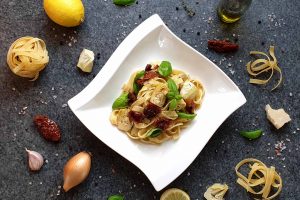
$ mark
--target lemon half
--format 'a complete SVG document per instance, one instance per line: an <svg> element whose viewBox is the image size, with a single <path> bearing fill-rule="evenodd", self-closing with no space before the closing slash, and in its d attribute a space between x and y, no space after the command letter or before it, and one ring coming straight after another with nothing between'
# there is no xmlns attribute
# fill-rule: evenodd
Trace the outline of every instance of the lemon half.
<svg viewBox="0 0 300 200"><path fill-rule="evenodd" d="M84 20L84 8L83 4L81 0L44 0L44 7L45 11L50 19L54 21L56 23L62 26L68 27L72 27L80 25Z"/></svg>
<svg viewBox="0 0 300 200"><path fill-rule="evenodd" d="M166 190L162 195L160 198L160 200L190 200L190 199L189 195L185 192L179 189L175 188L171 188L171 189Z"/></svg>

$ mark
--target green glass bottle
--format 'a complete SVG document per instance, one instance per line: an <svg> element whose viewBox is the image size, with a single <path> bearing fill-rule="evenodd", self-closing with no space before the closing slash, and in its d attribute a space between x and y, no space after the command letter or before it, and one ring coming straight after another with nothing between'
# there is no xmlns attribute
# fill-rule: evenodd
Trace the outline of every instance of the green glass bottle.
<svg viewBox="0 0 300 200"><path fill-rule="evenodd" d="M249 7L252 1L253 0L220 0L219 5L218 3L217 11L219 16L222 21L228 23L232 23L238 21L241 17L246 11Z"/></svg>

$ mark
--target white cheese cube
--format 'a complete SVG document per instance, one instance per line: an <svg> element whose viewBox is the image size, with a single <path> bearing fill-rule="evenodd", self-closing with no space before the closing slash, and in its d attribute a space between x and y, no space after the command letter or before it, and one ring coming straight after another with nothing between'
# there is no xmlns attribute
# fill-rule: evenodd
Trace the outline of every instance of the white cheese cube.
<svg viewBox="0 0 300 200"><path fill-rule="evenodd" d="M271 108L270 104L266 105L265 109L267 116L268 120L278 129L282 127L285 123L287 123L292 120L291 119L290 117L282 108L277 110Z"/></svg>

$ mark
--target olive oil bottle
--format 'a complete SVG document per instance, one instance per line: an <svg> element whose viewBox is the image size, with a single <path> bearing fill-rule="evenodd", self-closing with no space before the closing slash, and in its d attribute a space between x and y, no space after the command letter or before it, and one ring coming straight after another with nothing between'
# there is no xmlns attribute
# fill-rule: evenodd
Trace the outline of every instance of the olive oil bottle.
<svg viewBox="0 0 300 200"><path fill-rule="evenodd" d="M232 23L238 21L241 17L246 11L249 7L252 1L253 0L220 0L217 10L219 16L222 21L228 23Z"/></svg>

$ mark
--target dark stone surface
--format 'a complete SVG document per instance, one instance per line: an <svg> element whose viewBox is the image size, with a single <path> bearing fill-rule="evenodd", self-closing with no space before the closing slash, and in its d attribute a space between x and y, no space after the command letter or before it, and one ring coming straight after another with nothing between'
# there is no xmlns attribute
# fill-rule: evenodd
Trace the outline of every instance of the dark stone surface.
<svg viewBox="0 0 300 200"><path fill-rule="evenodd" d="M299 151L300 103L300 79L299 20L300 2L296 0L273 1L275 0L254 1L246 14L239 22L229 25L219 22L215 11L217 0L191 0L185 2L197 13L192 17L187 15L180 0L141 1L129 7L117 7L109 0L84 0L86 12L86 20L79 28L63 28L50 21L44 13L41 0L0 0L0 100L1 104L0 127L0 199L106 199L110 195L119 193L125 195L126 199L159 199L162 192L156 192L148 180L139 169L120 156L100 141L81 124L68 107L61 107L72 97L83 89L91 81L123 39L139 24L154 13L158 13L173 32L182 39L209 58L215 61L224 72L229 75L245 94L248 102L225 121L199 155L186 171L166 188L177 187L189 192L191 199L202 199L207 186L217 182L225 182L231 187L225 199L232 200L240 200L251 199L243 189L235 183L236 179L234 167L240 160L249 157L255 157L270 165L276 166L284 181L284 187L279 199L288 200L300 199L299 174L300 158ZM27 35L40 37L46 42L50 57L50 62L37 81L33 82L20 78L12 74L6 63L6 54L11 43L18 38ZM245 65L251 58L248 54L250 50L268 51L269 45L276 45L276 54L283 72L284 82L278 90L270 92L271 84L266 87L249 85ZM70 157L83 149L93 153L92 168L88 179L80 185L67 193L61 191L59 197L57 194L63 180L62 175L64 165ZM35 114L46 114L59 123L62 130L62 141L58 144L47 142L39 135L31 120ZM266 119L264 107L268 102L275 108L283 107L290 114L293 121L277 132ZM222 38L237 39L241 48L237 53L225 55L212 52L207 49L207 39ZM91 74L80 73L75 67L82 48L87 48L100 55ZM37 174L28 171L25 147L40 152L48 161ZM265 134L257 141L247 141L238 134L239 130L257 129L262 128ZM282 152L282 156L276 156L274 152L274 143L284 140L287 148ZM18 115L19 111L25 106L29 108L24 115ZM74 37L78 42L70 42L70 37ZM211 17L211 23L206 22Z"/></svg>

